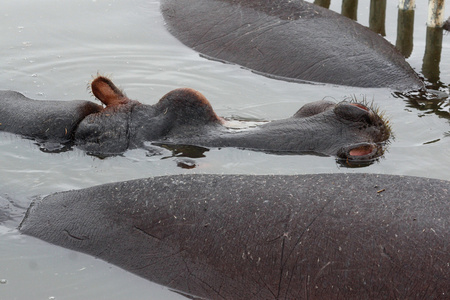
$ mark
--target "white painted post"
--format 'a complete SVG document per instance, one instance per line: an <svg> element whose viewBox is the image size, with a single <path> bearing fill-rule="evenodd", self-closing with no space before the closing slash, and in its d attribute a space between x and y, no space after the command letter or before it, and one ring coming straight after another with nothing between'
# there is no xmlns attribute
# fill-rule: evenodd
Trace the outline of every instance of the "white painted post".
<svg viewBox="0 0 450 300"><path fill-rule="evenodd" d="M430 27L435 28L439 28L443 26L445 20L444 19L444 7L445 1L443 0L429 0L427 26Z"/></svg>
<svg viewBox="0 0 450 300"><path fill-rule="evenodd" d="M399 9L402 10L414 10L415 8L415 0L399 0Z"/></svg>

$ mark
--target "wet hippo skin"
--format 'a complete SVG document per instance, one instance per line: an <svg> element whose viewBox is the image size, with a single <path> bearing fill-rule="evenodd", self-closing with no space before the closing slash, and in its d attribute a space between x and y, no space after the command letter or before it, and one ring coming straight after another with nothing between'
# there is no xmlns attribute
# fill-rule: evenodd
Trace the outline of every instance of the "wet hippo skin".
<svg viewBox="0 0 450 300"><path fill-rule="evenodd" d="M210 299L447 299L450 291L450 183L446 181L404 176L365 174L324 174L291 176L209 175L181 175L144 179L108 184L80 190L57 193L34 202L29 209L19 229L24 233L64 247L87 253L105 260L150 280L187 294Z"/></svg>
<svg viewBox="0 0 450 300"><path fill-rule="evenodd" d="M31 100L16 92L0 92L0 130L21 134L28 137L62 143L69 141L79 147L95 155L111 155L120 154L129 149L143 147L146 141L157 144L188 145L207 147L234 147L279 153L315 154L336 156L345 160L370 160L382 156L384 143L390 136L389 126L374 110L360 103L318 101L305 105L290 118L268 122L259 126L245 130L229 129L225 120L217 116L207 99L199 92L189 88L175 89L164 96L154 105L144 105L137 101L131 100L108 79L100 76L92 82L92 92L105 106L104 108L88 101L43 101Z"/></svg>
<svg viewBox="0 0 450 300"><path fill-rule="evenodd" d="M71 101L48 101L44 100L40 101L33 100L26 97L20 93L13 91L0 91L0 131L5 131L32 137L38 140L52 140L63 143L69 141L74 133L79 123L89 114L101 111L102 107L92 102L79 100Z"/></svg>
<svg viewBox="0 0 450 300"><path fill-rule="evenodd" d="M290 81L307 81L364 87L386 87L401 91L421 89L425 86L397 49L383 38L369 29L337 13L305 1L295 0L161 0L161 10L169 31L184 44L211 58L237 64L267 76Z"/></svg>

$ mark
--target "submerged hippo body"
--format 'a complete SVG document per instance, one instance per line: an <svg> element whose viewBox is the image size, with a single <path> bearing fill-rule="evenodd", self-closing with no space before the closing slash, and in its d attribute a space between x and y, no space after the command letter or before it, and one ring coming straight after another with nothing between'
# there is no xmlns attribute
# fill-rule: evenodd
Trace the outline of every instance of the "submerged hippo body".
<svg viewBox="0 0 450 300"><path fill-rule="evenodd" d="M423 89L423 83L395 47L380 36L369 29L337 13L305 1L297 0L161 0L161 9L169 31L183 43L208 57L237 64L268 76L291 81L309 81L342 85L366 87L386 87L402 91Z"/></svg>
<svg viewBox="0 0 450 300"><path fill-rule="evenodd" d="M362 104L342 102L337 104L325 101L319 101L305 105L291 118L271 122L246 130L234 130L224 126L225 121L216 115L207 99L200 93L189 88L178 89L168 93L156 105L145 105L129 99L107 78L99 77L92 82L92 89L95 96L105 104L105 108L87 101L72 101L64 102L31 100L18 93L12 92L0 92L0 130L21 134L29 137L63 143L69 141L89 152L99 155L110 155L119 154L131 148L143 147L146 141L162 144L178 144L211 147L235 147L281 153L313 153L323 155L332 155L347 159L363 160L378 157L382 152L381 144L389 138L389 128L376 113Z"/></svg>
<svg viewBox="0 0 450 300"><path fill-rule="evenodd" d="M22 232L61 246L90 254L105 260L150 280L187 294L213 299L448 299L450 290L450 182L414 177L366 174L319 174L292 176L211 175L184 175L150 178L110 184L85 189L54 194L32 204L20 228Z"/></svg>
<svg viewBox="0 0 450 300"><path fill-rule="evenodd" d="M101 111L101 106L88 101L38 101L30 99L19 93L14 91L0 91L0 131L10 132L34 138L40 141L50 140L61 143L70 141L78 125L87 115Z"/></svg>

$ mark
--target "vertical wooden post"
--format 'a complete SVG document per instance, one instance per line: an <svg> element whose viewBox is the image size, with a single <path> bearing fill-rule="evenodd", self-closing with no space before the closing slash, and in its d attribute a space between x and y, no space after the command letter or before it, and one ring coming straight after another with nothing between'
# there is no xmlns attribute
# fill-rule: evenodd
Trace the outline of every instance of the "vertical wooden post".
<svg viewBox="0 0 450 300"><path fill-rule="evenodd" d="M415 0L399 0L399 7L398 5L399 10L414 10L415 8Z"/></svg>
<svg viewBox="0 0 450 300"><path fill-rule="evenodd" d="M443 35L443 31L442 27L427 27L426 40L426 44L422 67L422 74L426 77L428 81L434 85L437 85L440 79L440 66L442 47Z"/></svg>
<svg viewBox="0 0 450 300"><path fill-rule="evenodd" d="M329 8L331 0L315 0L314 3L315 4L322 7L327 8Z"/></svg>
<svg viewBox="0 0 450 300"><path fill-rule="evenodd" d="M370 5L369 27L371 30L384 36L386 35L385 30L386 5L386 0L371 0Z"/></svg>
<svg viewBox="0 0 450 300"><path fill-rule="evenodd" d="M342 3L341 10L341 14L351 19L356 20L357 20L357 16L358 0L343 0Z"/></svg>
<svg viewBox="0 0 450 300"><path fill-rule="evenodd" d="M444 0L429 0L427 28L426 41L426 46L423 60L422 73L435 88L439 85L440 75L440 64L442 47L444 16Z"/></svg>
<svg viewBox="0 0 450 300"><path fill-rule="evenodd" d="M428 27L437 28L441 28L444 24L444 9L445 1L443 0L429 0L428 11L428 16L427 25Z"/></svg>
<svg viewBox="0 0 450 300"><path fill-rule="evenodd" d="M413 48L413 39L415 10L415 0L400 0L399 3L397 26L397 33L396 46L399 51L407 58L411 55Z"/></svg>

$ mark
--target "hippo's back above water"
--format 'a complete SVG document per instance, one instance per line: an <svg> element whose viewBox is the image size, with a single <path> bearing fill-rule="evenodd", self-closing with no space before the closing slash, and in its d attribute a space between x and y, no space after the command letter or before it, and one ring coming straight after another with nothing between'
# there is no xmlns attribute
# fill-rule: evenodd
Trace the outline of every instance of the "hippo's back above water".
<svg viewBox="0 0 450 300"><path fill-rule="evenodd" d="M54 194L34 203L30 208L21 226L22 232L62 246L94 255L148 279L180 291L209 299L448 299L450 288L450 182L423 178L367 174L326 174L286 176L223 175L199 174L160 177L109 184L85 189Z"/></svg>
<svg viewBox="0 0 450 300"><path fill-rule="evenodd" d="M351 86L392 88L400 91L421 89L424 85L401 54L385 39L363 26L341 15L310 3L299 0L283 0L279 1L257 0L162 0L161 9L170 31L174 35L183 43L201 53L215 59L235 63L265 75L287 80L319 82Z"/></svg>

